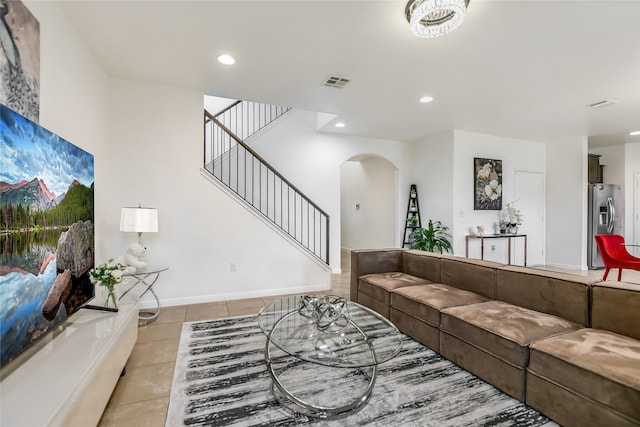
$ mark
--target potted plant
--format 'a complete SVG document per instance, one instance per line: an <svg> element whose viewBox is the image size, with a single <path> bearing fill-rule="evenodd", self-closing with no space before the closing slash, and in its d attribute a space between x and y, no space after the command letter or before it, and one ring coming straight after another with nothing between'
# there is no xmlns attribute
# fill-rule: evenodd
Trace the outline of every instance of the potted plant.
<svg viewBox="0 0 640 427"><path fill-rule="evenodd" d="M414 226L417 226L418 222L418 217L414 215L407 217L407 221L410 225Z"/></svg>
<svg viewBox="0 0 640 427"><path fill-rule="evenodd" d="M499 223L500 230L506 229L507 232L511 234L517 234L517 227L521 225L523 216L519 209L514 206L515 200L506 204L505 213L504 211L503 217Z"/></svg>
<svg viewBox="0 0 640 427"><path fill-rule="evenodd" d="M411 242L411 248L431 252L440 252L438 253L452 252L452 245L450 240L451 236L449 232L449 228L438 221L429 220L428 224L426 228L416 228L410 236Z"/></svg>

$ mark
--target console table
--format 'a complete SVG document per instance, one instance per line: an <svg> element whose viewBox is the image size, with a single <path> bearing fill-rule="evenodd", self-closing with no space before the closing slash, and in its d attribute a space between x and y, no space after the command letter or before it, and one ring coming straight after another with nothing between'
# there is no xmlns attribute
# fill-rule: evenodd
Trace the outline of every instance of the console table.
<svg viewBox="0 0 640 427"><path fill-rule="evenodd" d="M119 305L119 311L114 313L94 310L81 310L71 316L62 324L3 368L0 386L0 426L13 426L84 427L97 425L137 340L137 306L129 300L123 300Z"/></svg>
<svg viewBox="0 0 640 427"><path fill-rule="evenodd" d="M155 266L151 265L139 271L124 274L125 277L130 277L133 281L132 285L120 296L120 300L135 287L139 284L145 287L144 291L136 298L138 302L147 292L151 292L151 293L155 299L156 305L156 310L151 312L145 311L140 311L139 316L139 326L143 326L156 320L160 313L160 301L156 294L152 288L157 281L161 273L167 270L170 267L164 266Z"/></svg>
<svg viewBox="0 0 640 427"><path fill-rule="evenodd" d="M481 243L481 260L484 260L484 244L486 239L508 239L508 264L511 264L511 255L512 239L519 238L523 238L524 252L524 266L528 265L527 264L527 234L491 234L487 235L466 235L466 257L469 258L469 239L480 239Z"/></svg>

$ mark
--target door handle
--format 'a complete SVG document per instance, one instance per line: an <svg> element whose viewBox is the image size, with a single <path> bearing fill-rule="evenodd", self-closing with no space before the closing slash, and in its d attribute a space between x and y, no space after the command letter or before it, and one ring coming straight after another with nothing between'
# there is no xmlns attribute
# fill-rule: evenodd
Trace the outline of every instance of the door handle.
<svg viewBox="0 0 640 427"><path fill-rule="evenodd" d="M607 202L608 210L608 216L607 231L608 233L612 233L614 228L615 216L615 209L612 198L608 198Z"/></svg>

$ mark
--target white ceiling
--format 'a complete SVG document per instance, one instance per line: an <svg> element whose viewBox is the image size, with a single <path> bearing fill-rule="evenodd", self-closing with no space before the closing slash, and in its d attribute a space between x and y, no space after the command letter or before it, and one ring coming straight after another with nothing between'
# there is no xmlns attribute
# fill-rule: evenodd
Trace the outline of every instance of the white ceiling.
<svg viewBox="0 0 640 427"><path fill-rule="evenodd" d="M465 20L457 31L439 39L419 39L410 34L404 15L405 0L311 1L186 1L60 1L64 13L111 76L193 89L207 95L264 102L338 115L347 126L334 132L395 140L412 141L453 129L545 142L589 135L590 147L640 141L640 137L627 136L632 129L640 129L640 0L565 1L547 0L471 0ZM343 90L322 86L324 78L334 74L352 79ZM238 60L234 66L222 66L215 58L222 53L230 53ZM608 98L619 103L596 110L585 106ZM431 104L419 104L418 99L425 94L436 98Z"/></svg>

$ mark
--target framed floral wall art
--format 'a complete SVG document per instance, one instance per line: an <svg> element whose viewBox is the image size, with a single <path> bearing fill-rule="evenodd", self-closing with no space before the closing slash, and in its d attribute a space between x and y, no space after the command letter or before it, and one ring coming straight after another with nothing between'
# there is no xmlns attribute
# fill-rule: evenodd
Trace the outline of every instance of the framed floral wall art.
<svg viewBox="0 0 640 427"><path fill-rule="evenodd" d="M502 210L502 161L482 158L474 158L474 210Z"/></svg>

